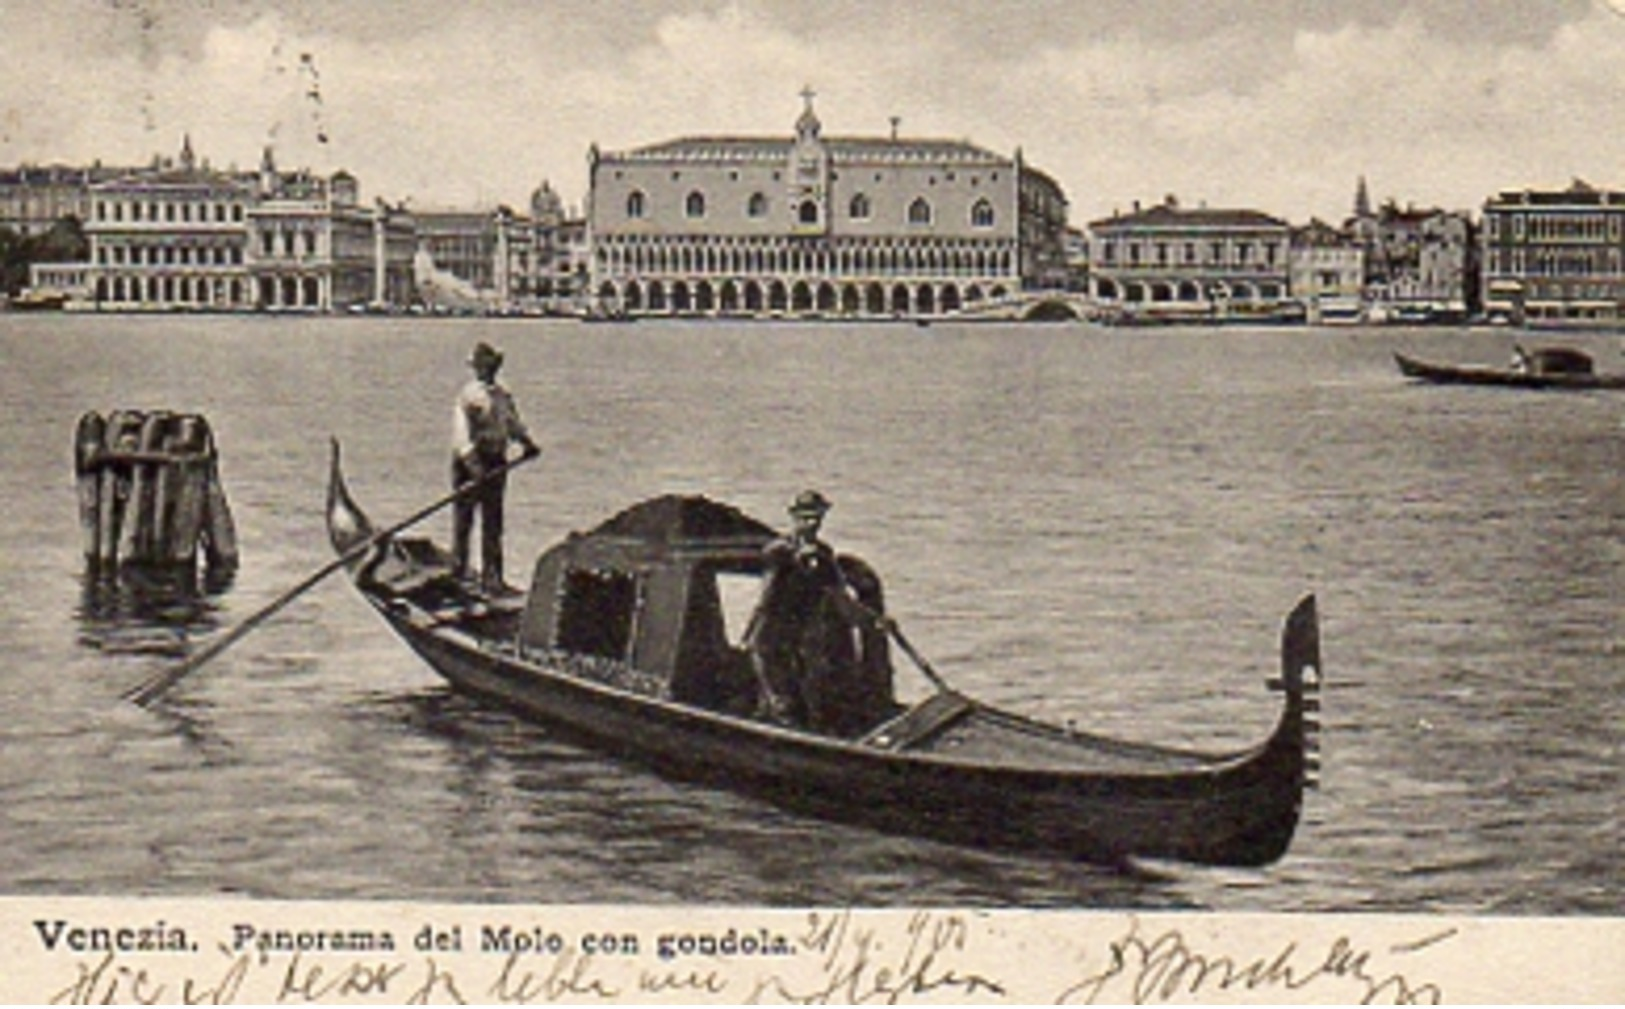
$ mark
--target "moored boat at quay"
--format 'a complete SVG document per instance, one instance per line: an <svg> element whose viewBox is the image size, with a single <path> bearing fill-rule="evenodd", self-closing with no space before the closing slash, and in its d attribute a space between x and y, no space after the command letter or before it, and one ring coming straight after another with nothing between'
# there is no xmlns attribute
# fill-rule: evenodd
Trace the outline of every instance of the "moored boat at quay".
<svg viewBox="0 0 1625 1009"><path fill-rule="evenodd" d="M1108 864L1143 858L1232 866L1262 866L1280 859L1288 849L1317 768L1320 661L1315 599L1305 597L1287 619L1281 646L1281 675L1269 684L1284 695L1274 729L1259 743L1236 752L1204 753L1109 738L1052 726L977 701L947 686L892 625L853 629L851 683L872 699L861 719L837 732L785 726L755 716L755 682L726 603L761 583L762 549L776 533L732 506L701 497L666 495L633 505L584 533L573 534L540 555L525 597L487 597L454 576L449 552L424 538L382 537L346 488L335 443L326 513L331 542L348 564L354 586L397 635L452 686L664 775L752 793L793 811L958 844ZM919 704L899 705L892 695L888 632L939 688ZM840 565L868 603L882 607L879 578L860 559L842 555Z"/></svg>

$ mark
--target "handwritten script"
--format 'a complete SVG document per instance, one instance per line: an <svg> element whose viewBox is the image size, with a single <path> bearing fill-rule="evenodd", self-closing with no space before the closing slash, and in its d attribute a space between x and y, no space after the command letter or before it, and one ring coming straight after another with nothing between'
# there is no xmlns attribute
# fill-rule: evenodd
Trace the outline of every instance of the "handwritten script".
<svg viewBox="0 0 1625 1009"><path fill-rule="evenodd" d="M1376 953L1341 935L1322 948L1309 948L1292 939L1260 955L1223 955L1201 950L1180 928L1148 929L1133 918L1123 935L1111 942L1105 966L1065 987L1054 1000L1058 1004L1134 1003L1146 1004L1207 997L1243 998L1249 993L1271 990L1325 995L1360 1004L1441 1004L1443 989L1435 983L1410 979L1405 974L1379 966ZM1394 957L1416 954L1455 937L1455 929L1446 929L1419 939L1389 946Z"/></svg>
<svg viewBox="0 0 1625 1009"><path fill-rule="evenodd" d="M632 943L636 955L602 955L566 941L557 951L492 953L459 950L272 953L222 942L181 955L154 956L113 949L88 956L48 954L25 967L48 982L39 991L52 1004L388 1003L393 1004L578 1004L656 1001L881 1004L944 1002L1085 1004L1107 1003L1236 1002L1291 996L1302 1000L1370 1004L1437 1004L1444 1000L1443 986L1421 974L1428 952L1451 945L1456 929L1420 923L1404 941L1363 942L1351 934L1310 927L1263 944L1177 916L1111 918L933 911L897 912L818 911L805 914L799 928L785 929L787 950L773 957L672 956Z"/></svg>
<svg viewBox="0 0 1625 1009"><path fill-rule="evenodd" d="M890 1004L920 999L933 993L989 1001L1006 994L1004 983L983 974L966 971L953 965L955 954L965 951L971 930L964 915L916 912L909 917L900 940L874 926L858 923L850 911L830 915L813 914L803 943L806 950L817 957L819 969L812 980L797 983L775 974L760 978L752 987L748 1002L780 1001L793 1003Z"/></svg>

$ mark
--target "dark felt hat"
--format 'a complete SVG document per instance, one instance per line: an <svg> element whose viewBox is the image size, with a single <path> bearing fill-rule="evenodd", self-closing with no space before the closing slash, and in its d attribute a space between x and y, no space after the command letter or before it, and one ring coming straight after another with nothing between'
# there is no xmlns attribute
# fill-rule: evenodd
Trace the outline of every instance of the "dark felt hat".
<svg viewBox="0 0 1625 1009"><path fill-rule="evenodd" d="M798 495L788 509L792 516L807 515L822 516L833 506L819 491L809 489Z"/></svg>
<svg viewBox="0 0 1625 1009"><path fill-rule="evenodd" d="M468 363L471 367L479 368L485 365L500 366L503 361L503 354L488 343L482 341L475 346L469 358Z"/></svg>

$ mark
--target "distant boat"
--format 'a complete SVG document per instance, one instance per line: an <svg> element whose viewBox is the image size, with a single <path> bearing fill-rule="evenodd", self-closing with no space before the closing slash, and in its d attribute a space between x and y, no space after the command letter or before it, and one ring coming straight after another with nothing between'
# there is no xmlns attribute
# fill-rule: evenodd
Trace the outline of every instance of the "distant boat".
<svg viewBox="0 0 1625 1009"><path fill-rule="evenodd" d="M49 291L27 290L11 298L7 304L11 311L56 311L64 309L68 301L67 294Z"/></svg>
<svg viewBox="0 0 1625 1009"><path fill-rule="evenodd" d="M1613 390L1625 389L1625 374L1596 374L1590 356L1569 348L1553 348L1529 353L1521 353L1520 360L1524 366L1498 368L1480 365L1445 365L1428 363L1395 351L1394 356L1402 375L1435 384L1463 384L1532 389Z"/></svg>
<svg viewBox="0 0 1625 1009"><path fill-rule="evenodd" d="M1366 319L1366 307L1358 298L1324 298L1316 304L1314 315L1315 321L1322 325L1348 325L1364 323Z"/></svg>
<svg viewBox="0 0 1625 1009"><path fill-rule="evenodd" d="M614 309L590 308L582 313L579 317L583 322L592 323L624 323L636 321L636 317L632 315L625 309Z"/></svg>

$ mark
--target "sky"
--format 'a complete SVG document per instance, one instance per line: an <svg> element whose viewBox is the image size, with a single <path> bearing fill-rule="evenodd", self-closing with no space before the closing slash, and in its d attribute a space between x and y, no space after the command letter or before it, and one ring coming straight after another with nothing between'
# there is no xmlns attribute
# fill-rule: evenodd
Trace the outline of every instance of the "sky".
<svg viewBox="0 0 1625 1009"><path fill-rule="evenodd" d="M1625 0L537 0L0 0L0 164L139 164L178 152L184 136L214 167L253 167L269 143L280 167L355 173L364 195L424 208L524 206L544 179L573 207L585 199L589 145L616 151L687 135L788 136L810 86L826 135L886 135L895 115L902 135L961 139L1026 160L1061 182L1076 225L1173 195L1184 205L1257 209L1298 222L1345 219L1362 175L1374 200L1473 212L1502 188L1564 187L1577 177L1599 187L1625 188Z"/></svg>

